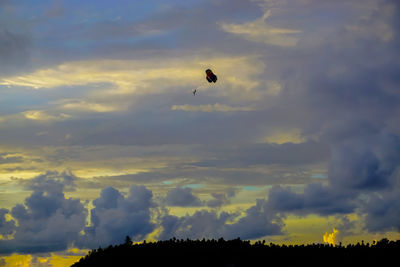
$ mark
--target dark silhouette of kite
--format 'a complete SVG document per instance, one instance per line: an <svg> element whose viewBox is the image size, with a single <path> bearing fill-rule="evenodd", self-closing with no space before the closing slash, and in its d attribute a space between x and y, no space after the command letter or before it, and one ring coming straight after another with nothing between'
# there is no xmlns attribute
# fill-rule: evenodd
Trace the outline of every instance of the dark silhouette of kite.
<svg viewBox="0 0 400 267"><path fill-rule="evenodd" d="M207 69L206 71L205 69L206 75L206 80L210 83L216 83L217 81L217 77L213 72L211 69ZM197 90L198 89L199 89L204 86L201 86L196 89L192 91L192 92L195 97Z"/></svg>
<svg viewBox="0 0 400 267"><path fill-rule="evenodd" d="M209 83L214 82L215 84L217 80L217 76L213 73L211 69L208 69L204 72L206 72L206 78Z"/></svg>

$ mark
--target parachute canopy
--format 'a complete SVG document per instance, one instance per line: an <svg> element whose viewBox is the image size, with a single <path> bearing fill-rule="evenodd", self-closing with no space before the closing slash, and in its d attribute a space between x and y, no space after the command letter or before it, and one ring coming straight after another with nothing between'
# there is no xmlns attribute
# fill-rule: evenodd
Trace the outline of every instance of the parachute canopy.
<svg viewBox="0 0 400 267"><path fill-rule="evenodd" d="M214 82L215 84L217 80L217 76L213 73L211 69L208 69L204 72L206 72L206 78L209 83Z"/></svg>

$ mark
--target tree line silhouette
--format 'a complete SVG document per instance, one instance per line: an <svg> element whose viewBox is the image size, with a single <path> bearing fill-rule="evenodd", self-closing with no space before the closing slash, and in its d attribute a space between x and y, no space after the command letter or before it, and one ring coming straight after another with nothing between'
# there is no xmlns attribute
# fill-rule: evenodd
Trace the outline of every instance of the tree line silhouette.
<svg viewBox="0 0 400 267"><path fill-rule="evenodd" d="M133 244L128 235L123 244L90 250L87 255L71 266L73 267L90 266L233 266L270 266L278 264L303 264L307 266L339 265L344 266L351 264L364 265L368 266L388 264L396 266L399 262L400 250L400 241L390 241L386 238L372 244L362 242L344 246L340 244L335 246L324 244L290 245L280 245L258 241L253 244L239 238L233 240L215 239L208 240L172 239L164 241L150 242L145 241L140 244Z"/></svg>

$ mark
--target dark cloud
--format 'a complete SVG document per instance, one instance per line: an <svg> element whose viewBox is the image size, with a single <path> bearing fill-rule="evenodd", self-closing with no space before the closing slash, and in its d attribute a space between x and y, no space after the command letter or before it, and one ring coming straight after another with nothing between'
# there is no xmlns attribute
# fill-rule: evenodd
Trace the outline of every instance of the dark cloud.
<svg viewBox="0 0 400 267"><path fill-rule="evenodd" d="M6 153L2 154L0 154L0 164L17 163L23 162L23 157L17 156L8 156L8 154Z"/></svg>
<svg viewBox="0 0 400 267"><path fill-rule="evenodd" d="M260 164L271 165L275 164L290 165L300 165L316 163L326 161L329 157L329 148L325 143L311 141L302 143L296 144L290 142L281 144L257 143L259 144L250 143L238 145L220 146L218 151L211 151L214 153L218 153L218 158L198 163L204 165L208 162L208 166L245 167Z"/></svg>
<svg viewBox="0 0 400 267"><path fill-rule="evenodd" d="M163 229L158 239L167 239L172 237L197 239L200 238L224 238L231 239L239 237L246 239L254 239L272 235L278 235L282 234L281 228L284 226L281 220L272 210L266 208L266 202L262 200L258 200L255 206L253 206L246 211L245 215L236 222L232 222L239 214L223 212L219 213L203 210L187 216L179 217L167 215L162 218L161 225Z"/></svg>
<svg viewBox="0 0 400 267"><path fill-rule="evenodd" d="M66 198L63 192L65 185L61 182L65 180L62 173L57 179L52 179L58 175L53 172L49 172L32 180L32 193L25 201L25 205L19 204L12 208L10 214L18 223L13 230L13 240L0 240L0 251L3 253L14 252L29 253L53 251L64 250L73 242L77 239L86 222L87 211L78 199Z"/></svg>
<svg viewBox="0 0 400 267"><path fill-rule="evenodd" d="M368 231L375 232L396 231L400 231L400 200L399 196L400 192L399 188L398 188L390 192L386 192L382 194L375 194L367 201L366 205L362 208L362 212L366 214L366 224L365 226Z"/></svg>
<svg viewBox="0 0 400 267"><path fill-rule="evenodd" d="M337 214L345 214L353 212L356 206L353 202L354 200L348 195L341 192L334 191L330 186L325 186L319 183L314 183L306 186L304 192L305 193L295 193L288 188L274 187L269 191L268 202L268 208L275 211L283 214L288 213L292 213L301 215L310 214L328 215Z"/></svg>
<svg viewBox="0 0 400 267"><path fill-rule="evenodd" d="M213 193L211 194L213 198L214 199L207 201L207 206L212 207L212 208L219 207L225 204L228 204L229 202L229 201L226 194L222 193Z"/></svg>
<svg viewBox="0 0 400 267"><path fill-rule="evenodd" d="M11 32L10 30L6 29L0 27L0 60L2 63L0 67L0 75L8 74L12 72L17 71L20 67L25 65L29 58L29 54L30 42L28 38L24 35L19 33Z"/></svg>
<svg viewBox="0 0 400 267"><path fill-rule="evenodd" d="M86 226L86 219L88 212L79 199L66 198L63 191L75 181L71 173L48 172L33 179L30 185L33 192L25 201L25 205L19 204L13 207L11 211L5 209L1 210L0 228L3 234L13 234L13 239L0 241L1 253L16 252L29 253L54 251L66 249L71 244L83 248L103 246L120 243L127 235L136 240L142 240L157 227L152 218L152 212L158 208L153 201L153 193L144 186L132 186L128 195L123 194L113 187L104 188L101 192L100 197L93 201L94 208L90 210L90 226ZM282 221L275 210L267 209L268 203L263 200L259 200L256 205L246 210L244 217L239 217L240 213L232 213L201 210L192 215L180 217L173 216L166 213L159 215L158 222L163 229L160 238L178 237L201 238L205 237L246 238L257 238L268 235L276 235L281 234ZM171 200L176 201L176 196L179 192L189 204L201 204L200 200L194 196L189 188L179 187L170 191ZM209 201L208 206L217 207L227 203L230 197L234 196L234 192L230 190L223 194L212 194L214 200ZM9 212L14 220L6 221L5 216Z"/></svg>
<svg viewBox="0 0 400 267"><path fill-rule="evenodd" d="M245 216L239 219L236 223L230 224L227 227L226 235L231 238L238 237L246 239L255 239L260 238L265 236L278 235L283 234L282 229L284 225L280 218L275 211L268 208L268 203L264 200L258 199L256 205L251 207L246 211Z"/></svg>
<svg viewBox="0 0 400 267"><path fill-rule="evenodd" d="M301 39L294 52L286 51L279 51L280 58L285 58L290 55L297 59L278 64L279 74L286 84L277 100L280 105L291 108L281 110L281 114L295 110L308 115L299 119L305 123L302 129L305 135L318 133L320 142L330 145L328 158L329 167L327 184L307 184L303 193L295 193L287 188L275 187L270 190L268 201L268 208L285 213L306 214L346 214L358 211L367 216L367 228L372 231L398 229L398 220L391 216L377 216L397 208L398 201L394 193L398 187L398 167L400 163L399 136L400 132L394 121L398 119L399 94L393 89L398 80L393 73L400 74L397 49L398 43L398 28L394 22L399 16L398 4L393 7L394 1L365 2L367 9L359 9L360 2L350 1L346 5L352 6L348 11L352 16L345 16L345 20L338 21L334 28L327 28L327 33L322 33L321 38ZM311 2L319 8L329 4L329 11L335 13L344 5L326 1ZM281 14L296 6L280 2L279 7ZM314 16L309 16L311 22Z"/></svg>
<svg viewBox="0 0 400 267"><path fill-rule="evenodd" d="M380 217L380 223L373 224L372 220L379 211L385 212L385 204L387 209L397 205L395 194L389 193L390 198L384 193L398 187L398 168L400 161L399 137L384 131L375 134L367 133L356 138L350 135L345 139L340 139L332 149L332 154L329 169L327 184L310 184L306 186L303 193L295 193L288 188L274 187L269 191L268 204L269 208L277 212L300 214L318 214L322 215L345 214L362 211L367 215L368 228L376 230L378 226L386 227L385 223L394 227L397 221L391 216ZM374 205L369 204L372 200L365 202L370 196L373 200ZM380 199L375 194L386 196Z"/></svg>
<svg viewBox="0 0 400 267"><path fill-rule="evenodd" d="M75 188L75 182L78 178L70 171L65 171L60 173L56 171L47 171L46 173L38 176L31 180L27 181L27 187L35 192L37 191L58 192L62 192L63 190L68 191L73 191Z"/></svg>
<svg viewBox="0 0 400 267"><path fill-rule="evenodd" d="M357 223L361 221L353 220L351 220L348 215L345 215L341 216L337 216L339 223L334 227L339 230L338 241L340 242L343 237L351 236L351 235L355 234L355 230L357 229Z"/></svg>
<svg viewBox="0 0 400 267"><path fill-rule="evenodd" d="M108 188L104 188L101 192L100 198L94 200L93 203L96 208L101 209L114 209L118 207L118 202L122 201L124 198L122 194L116 189L112 187L106 187Z"/></svg>
<svg viewBox="0 0 400 267"><path fill-rule="evenodd" d="M231 215L227 213L222 213L218 215L217 213L203 210L195 212L192 216L175 217L177 216L167 215L162 218L161 225L163 229L162 233L157 237L162 240L171 238L173 237L186 239L187 238L195 239L200 238L211 238L219 236L220 238L223 234L227 220L231 218Z"/></svg>
<svg viewBox="0 0 400 267"><path fill-rule="evenodd" d="M111 244L118 244L122 242L126 236L130 236L134 240L141 240L155 229L155 225L151 220L151 213L150 208L154 207L152 196L152 192L143 186L131 186L129 195L125 197L117 190L111 187L103 189L99 198L93 201L94 207L91 211L91 225L84 229L85 233L79 240L76 245L80 247L88 247L107 246Z"/></svg>
<svg viewBox="0 0 400 267"><path fill-rule="evenodd" d="M203 205L202 201L196 196L192 194L192 189L187 187L183 188L184 187L179 187L169 190L165 198L165 201L167 205L172 206L180 206L184 207L193 206L199 206Z"/></svg>
<svg viewBox="0 0 400 267"><path fill-rule="evenodd" d="M142 186L132 186L129 193L126 197L117 190L111 187L104 188L99 198L93 201L94 208L90 210L91 225L87 227L87 219L88 211L79 199L65 198L64 191L75 182L75 176L70 173L47 172L33 179L30 183L32 194L26 198L24 204L17 204L10 210L0 208L0 234L5 236L10 235L14 238L0 240L0 253L18 252L23 253L34 253L64 250L74 243L77 247L90 248L120 243L128 235L137 240L143 239L146 235L154 230L155 226L151 221L151 208L155 208L152 198L152 192ZM6 214L12 215L12 220L6 220Z"/></svg>
<svg viewBox="0 0 400 267"><path fill-rule="evenodd" d="M212 208L217 208L230 203L230 199L234 197L236 193L235 190L231 189L229 189L225 192L221 193L211 193L212 199L208 201L207 202L207 206L211 207Z"/></svg>
<svg viewBox="0 0 400 267"><path fill-rule="evenodd" d="M268 201L263 201L263 208L271 214L290 214L305 215L310 214L329 215L348 214L356 212L362 216L366 214L366 229L373 232L398 230L400 225L398 218L399 201L398 194L398 167L400 163L399 137L384 131L376 134L367 134L356 139L342 139L332 150L332 158L330 162L328 179L326 184L314 183L306 185L303 193L296 193L288 188L276 186L269 190Z"/></svg>
<svg viewBox="0 0 400 267"><path fill-rule="evenodd" d="M397 167L400 162L400 140L399 136L383 132L372 136L366 134L355 139L351 139L343 144L338 144L333 148L329 171L329 175L332 186L342 190L377 190L388 189L395 185Z"/></svg>
<svg viewBox="0 0 400 267"><path fill-rule="evenodd" d="M11 1L5 0L0 1L0 7L2 8L2 12L0 12L0 63L1 61L0 70L0 76L12 74L24 68L30 60L30 55L32 46L31 37L29 30L29 24L24 19L18 18L13 5L17 5Z"/></svg>

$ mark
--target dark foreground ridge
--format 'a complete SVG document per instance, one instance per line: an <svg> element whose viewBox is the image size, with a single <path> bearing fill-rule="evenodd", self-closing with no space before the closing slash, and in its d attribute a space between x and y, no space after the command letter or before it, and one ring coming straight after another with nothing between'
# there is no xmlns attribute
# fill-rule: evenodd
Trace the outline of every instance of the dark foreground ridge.
<svg viewBox="0 0 400 267"><path fill-rule="evenodd" d="M346 266L353 264L368 266L377 265L398 266L400 257L400 241L391 241L384 239L371 245L363 242L355 245L337 246L320 244L298 245L284 245L266 244L262 240L252 244L248 241L237 239L227 241L223 239L215 240L179 240L174 238L170 240L138 244L133 244L128 236L124 244L96 249L91 251L72 266L76 267L87 266L233 266L271 266L291 264L304 264L304 266Z"/></svg>

